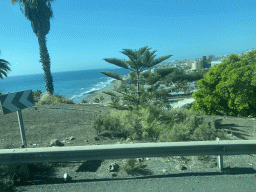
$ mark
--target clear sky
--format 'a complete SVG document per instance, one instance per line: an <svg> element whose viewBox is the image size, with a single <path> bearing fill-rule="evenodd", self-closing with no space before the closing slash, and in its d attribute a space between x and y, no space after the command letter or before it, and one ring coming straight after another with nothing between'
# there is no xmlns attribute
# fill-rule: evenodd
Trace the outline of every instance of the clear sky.
<svg viewBox="0 0 256 192"><path fill-rule="evenodd" d="M192 0L188 1L182 0L74 0L56 0L51 3L54 17L50 20L51 26L50 30L47 36L47 46L51 60L51 72L72 71L87 69L106 68L118 67L105 61L102 58L116 58L128 60L128 57L121 53L122 49L130 49L137 50L142 47L147 46L153 51L157 49L156 58L167 55L174 55L166 61L197 58L210 55L220 55L237 53L249 50L255 47L256 41L255 25L256 7L256 0ZM39 47L38 40L31 27L31 23L24 15L21 11L18 2L13 6L9 0L1 0L0 5L0 48L1 52L0 59L6 59L11 65L10 67L12 71L8 72L8 76L24 75L29 74L42 74L43 72L40 61Z"/></svg>

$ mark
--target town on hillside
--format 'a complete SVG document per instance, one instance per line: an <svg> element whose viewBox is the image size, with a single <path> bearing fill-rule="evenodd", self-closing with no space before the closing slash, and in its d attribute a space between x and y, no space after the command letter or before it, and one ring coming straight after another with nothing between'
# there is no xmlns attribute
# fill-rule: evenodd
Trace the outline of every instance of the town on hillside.
<svg viewBox="0 0 256 192"><path fill-rule="evenodd" d="M159 69L172 68L176 68L183 69L185 73L186 74L187 74L199 71L199 70L207 72L210 68L217 64L221 63L223 59L225 59L230 55L220 55L216 56L214 55L210 55L208 56L203 56L200 58L192 59L176 60L168 62L162 62L162 63L155 66L155 68L151 69L145 70L141 73L143 73L149 70L152 72L150 73L154 73ZM189 105L195 101L196 100L192 98L192 93L194 92L198 89L197 84L198 79L195 81L183 83L169 83L168 85L160 83L158 90L162 89L167 91L169 96L168 95L168 99L164 102L167 102L171 104L173 109L174 108L184 108ZM245 52L240 53L236 53L239 57L252 50L250 50ZM151 86L146 84L143 86L145 90L149 89ZM126 80L129 76L129 75L125 78Z"/></svg>

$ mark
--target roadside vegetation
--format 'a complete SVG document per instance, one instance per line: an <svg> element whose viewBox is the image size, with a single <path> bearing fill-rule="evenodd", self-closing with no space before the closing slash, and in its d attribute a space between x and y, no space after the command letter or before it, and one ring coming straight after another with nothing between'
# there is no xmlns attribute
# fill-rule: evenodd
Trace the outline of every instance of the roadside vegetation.
<svg viewBox="0 0 256 192"><path fill-rule="evenodd" d="M195 102L193 104L193 108L199 110L203 110L206 114L211 115L220 115L224 114L232 116L243 116L256 115L256 78L255 74L256 70L256 50L253 50L244 55L240 56L240 57L236 54L231 54L219 64L211 68L207 74L205 74L204 78L198 81L198 90L193 94L193 98L195 98Z"/></svg>
<svg viewBox="0 0 256 192"><path fill-rule="evenodd" d="M133 140L141 140L147 142L158 142L156 141L165 142L192 141L199 141L214 140L218 137L225 140L225 133L223 130L219 130L215 127L215 123L214 121L209 124L203 121L203 118L197 117L204 114L198 112L193 109L189 109L165 111L161 109L156 106L151 105L144 108L136 109L132 111L114 111L109 114L100 115L93 123L92 126L96 129L99 134L104 131L113 131L125 138L129 138Z"/></svg>

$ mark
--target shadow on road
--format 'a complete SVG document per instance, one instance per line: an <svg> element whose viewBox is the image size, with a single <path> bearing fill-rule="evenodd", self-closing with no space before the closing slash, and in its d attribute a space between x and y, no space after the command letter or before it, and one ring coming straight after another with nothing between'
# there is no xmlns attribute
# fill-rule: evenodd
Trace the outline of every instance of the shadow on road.
<svg viewBox="0 0 256 192"><path fill-rule="evenodd" d="M63 178L45 178L47 177L41 178L35 178L32 180L22 183L21 186L30 185L36 185L55 184L73 183L90 182L110 181L127 180L134 180L145 179L160 178L179 177L201 176L209 176L228 175L232 175L251 174L255 174L256 172L253 168L246 168L236 167L232 168L228 167L223 169L223 172L199 172L179 173L175 174L155 175L144 176L129 178L112 178L92 179L82 179L66 181L65 182Z"/></svg>

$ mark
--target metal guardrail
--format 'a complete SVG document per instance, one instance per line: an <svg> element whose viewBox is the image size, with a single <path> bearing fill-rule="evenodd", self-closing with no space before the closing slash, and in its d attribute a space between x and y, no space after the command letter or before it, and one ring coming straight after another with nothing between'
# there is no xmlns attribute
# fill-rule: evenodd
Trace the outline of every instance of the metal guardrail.
<svg viewBox="0 0 256 192"><path fill-rule="evenodd" d="M63 147L32 148L4 149L0 149L0 164L24 164L46 162L63 162L78 161L91 160L114 159L133 158L154 157L177 156L187 156L210 155L218 155L218 167L222 172L223 166L223 155L235 155L256 154L256 141L252 140L225 140L221 141L217 139L216 141L204 141L182 142L173 142L151 143L122 144L102 145L83 146Z"/></svg>

